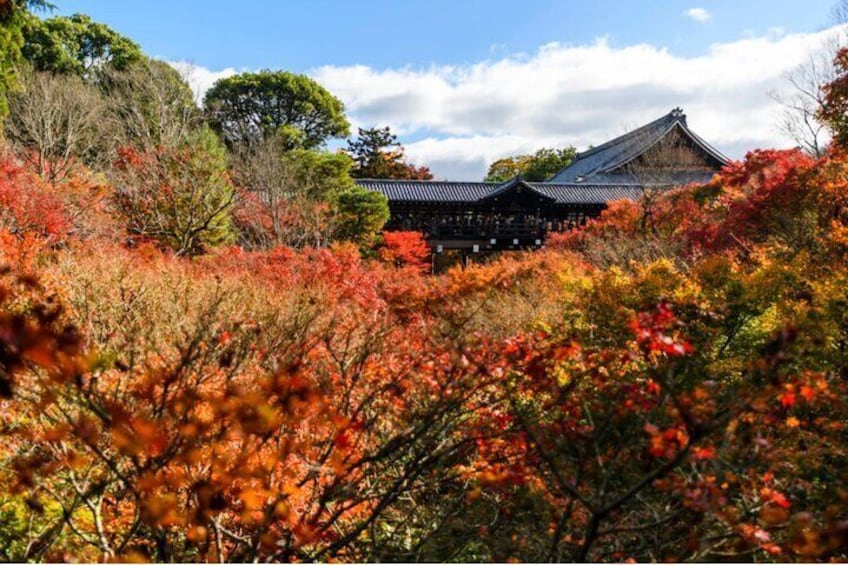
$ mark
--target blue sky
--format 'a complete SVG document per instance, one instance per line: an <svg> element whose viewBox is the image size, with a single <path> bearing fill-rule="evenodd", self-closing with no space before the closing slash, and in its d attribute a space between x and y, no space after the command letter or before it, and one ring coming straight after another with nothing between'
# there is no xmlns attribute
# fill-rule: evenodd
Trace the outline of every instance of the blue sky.
<svg viewBox="0 0 848 565"><path fill-rule="evenodd" d="M513 1L491 0L367 1L177 0L55 0L59 14L83 12L136 40L148 55L179 63L199 95L218 78L245 70L282 69L311 75L344 101L354 126L391 126L401 137L413 162L430 165L439 178L472 179L482 177L488 162L505 155L532 151L543 146L596 144L666 113L675 106L683 106L694 129L735 159L754 147L792 145L777 129L779 108L768 94L785 88L784 74L810 57L826 38L833 0L653 0Z"/></svg>
<svg viewBox="0 0 848 565"><path fill-rule="evenodd" d="M592 0L568 1L464 0L374 1L176 0L147 0L140 2L121 0L55 0L61 14L84 12L137 40L148 54L174 60L186 60L211 68L280 68L300 72L324 65L364 64L379 69L408 65L467 64L507 54L530 53L543 44L554 42L581 44L606 35L617 46L645 42L667 47L683 56L698 53L712 43L733 40L750 33L765 33L777 27L789 32L810 32L827 25L833 0L735 0L688 2L676 0ZM704 8L711 17L704 25L685 16L683 12L694 7Z"/></svg>

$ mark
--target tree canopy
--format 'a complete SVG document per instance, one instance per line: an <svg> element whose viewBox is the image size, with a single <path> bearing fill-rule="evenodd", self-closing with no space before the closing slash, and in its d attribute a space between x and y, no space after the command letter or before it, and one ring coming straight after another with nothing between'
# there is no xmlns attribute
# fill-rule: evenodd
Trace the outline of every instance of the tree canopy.
<svg viewBox="0 0 848 565"><path fill-rule="evenodd" d="M644 232L639 202L617 201L586 227L552 237L543 251L511 254L441 275L427 275L421 235L390 236L371 258L349 244L248 250L221 246L187 258L136 239L128 246L124 229L86 234L73 229L77 215L98 219L95 207L75 208L74 185L93 191L92 180L80 176L58 190L23 169L20 161L0 154L0 260L11 267L0 270L0 495L0 557L8 561L191 561L497 562L756 561L844 561L848 556L848 482L840 467L846 448L848 337L845 290L848 279L848 158L838 149L819 161L797 151L757 151L724 169L706 185L680 187L657 197L655 230ZM161 203L179 184L143 155L124 155L134 173L115 186L141 187ZM380 207L376 198L343 191L337 215L354 210L351 235L370 233L365 212ZM212 147L209 166L189 166L201 187L213 184L204 171L222 171ZM188 156L163 153L162 164Z"/></svg>
<svg viewBox="0 0 848 565"><path fill-rule="evenodd" d="M24 28L31 17L29 9L44 9L50 7L50 4L43 0L6 0L0 4L0 124L8 111L7 100L6 96L9 91L17 86L17 79L16 68L21 62L24 43Z"/></svg>
<svg viewBox="0 0 848 565"><path fill-rule="evenodd" d="M391 133L390 127L379 128L358 129L358 138L348 141L346 152L354 161L354 166L350 173L356 178L392 179L407 180L430 180L434 177L426 166L418 167L406 162L403 147L397 140L397 136Z"/></svg>
<svg viewBox="0 0 848 565"><path fill-rule="evenodd" d="M533 182L539 182L547 180L563 168L569 165L577 154L576 147L567 147L562 149L548 148L542 148L534 153L507 157L500 159L491 164L485 177L485 181L507 181L520 173L525 180Z"/></svg>
<svg viewBox="0 0 848 565"><path fill-rule="evenodd" d="M834 64L836 75L830 83L823 85L824 97L824 102L818 110L817 116L828 125L835 141L844 148L848 147L848 48L842 48L836 54Z"/></svg>
<svg viewBox="0 0 848 565"><path fill-rule="evenodd" d="M368 245L372 243L390 217L387 198L382 194L356 186L340 194L336 198L335 207L339 216L337 221L338 229L337 235L339 239L351 241L363 245Z"/></svg>
<svg viewBox="0 0 848 565"><path fill-rule="evenodd" d="M143 57L119 69L110 66L97 69L95 83L109 102L109 111L112 117L112 134L118 145L132 145L146 149L153 149L159 146L176 146L201 123L200 112L195 102L191 88L177 70L165 62Z"/></svg>
<svg viewBox="0 0 848 565"><path fill-rule="evenodd" d="M93 21L89 16L82 14L75 14L68 17L60 16L43 19L32 17L28 18L23 28L24 42L22 50L23 57L30 62L37 71L46 71L55 73L72 74L87 78L94 69L107 66L117 69L124 69L130 64L141 59L143 55L138 44L102 23Z"/></svg>
<svg viewBox="0 0 848 565"><path fill-rule="evenodd" d="M214 129L220 133L228 144L256 144L259 140L272 136L280 136L288 148L316 148L331 138L345 137L348 133L349 124L345 116L342 102L309 77L288 72L264 70L256 73L245 73L218 80L206 93L203 104L207 118Z"/></svg>

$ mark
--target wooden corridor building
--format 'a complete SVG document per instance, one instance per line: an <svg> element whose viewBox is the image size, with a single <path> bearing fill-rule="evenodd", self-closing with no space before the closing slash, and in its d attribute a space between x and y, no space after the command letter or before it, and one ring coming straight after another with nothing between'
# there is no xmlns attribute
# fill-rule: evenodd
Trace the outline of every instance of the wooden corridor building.
<svg viewBox="0 0 848 565"><path fill-rule="evenodd" d="M661 118L576 156L573 162L545 182L527 182L519 176L504 183L361 179L356 182L362 187L382 193L388 198L391 216L385 230L421 230L435 253L453 249L462 250L463 255L491 251L541 248L549 233L572 228L599 214L610 201L620 199L639 200L647 189L656 190L696 182L706 182L728 162L727 158L689 129L683 111L677 108Z"/></svg>

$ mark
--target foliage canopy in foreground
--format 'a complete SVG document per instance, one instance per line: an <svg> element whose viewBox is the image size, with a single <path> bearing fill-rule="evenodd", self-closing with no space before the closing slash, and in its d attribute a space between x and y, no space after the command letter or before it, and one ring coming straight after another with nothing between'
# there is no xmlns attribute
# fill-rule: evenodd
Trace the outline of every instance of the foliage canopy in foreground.
<svg viewBox="0 0 848 565"><path fill-rule="evenodd" d="M637 560L836 560L848 557L844 464L848 362L848 190L848 161L839 150L818 161L792 151L762 151L730 166L709 185L680 188L655 200L653 229L645 230L640 203L617 202L585 229L565 234L540 253L513 256L438 277L422 275L423 255L412 236L388 235L375 260L365 260L354 247L248 252L226 247L186 260L144 244L122 245L121 220L79 195L93 188L83 176L58 189L5 158L0 175L0 251L7 266L0 278L0 364L3 376L0 555L9 560L111 559L188 560ZM169 179L167 159L161 174L126 184L141 187ZM192 159L180 150L168 159Z"/></svg>

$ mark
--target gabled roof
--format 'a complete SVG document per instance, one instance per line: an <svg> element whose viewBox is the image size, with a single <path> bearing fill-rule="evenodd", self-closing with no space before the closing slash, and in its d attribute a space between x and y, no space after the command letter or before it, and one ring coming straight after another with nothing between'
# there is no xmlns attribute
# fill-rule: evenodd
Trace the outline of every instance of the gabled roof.
<svg viewBox="0 0 848 565"><path fill-rule="evenodd" d="M480 199L483 200L488 200L508 193L514 191L525 189L535 194L545 200L552 202L556 201L555 197L547 194L532 184L523 180L520 174L510 180L505 182Z"/></svg>
<svg viewBox="0 0 848 565"><path fill-rule="evenodd" d="M688 128L685 115L680 108L676 108L667 115L585 152L579 153L571 164L561 170L548 181L554 183L575 183L586 182L598 184L633 184L635 180L632 176L615 170L625 165L644 153L676 128L715 162L716 170L728 162L727 158ZM708 181L711 174L701 171L693 171L687 175L681 171L679 184Z"/></svg>

